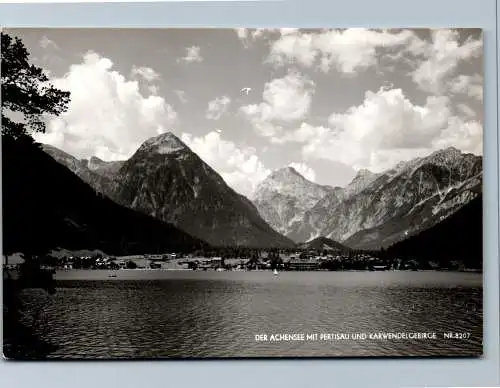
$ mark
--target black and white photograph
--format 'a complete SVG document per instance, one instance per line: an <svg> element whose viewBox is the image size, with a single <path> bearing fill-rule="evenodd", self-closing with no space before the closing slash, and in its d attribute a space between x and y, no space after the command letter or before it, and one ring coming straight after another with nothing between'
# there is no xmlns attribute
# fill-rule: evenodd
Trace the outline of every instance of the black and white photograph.
<svg viewBox="0 0 500 388"><path fill-rule="evenodd" d="M325 28L321 29L273 28L15 28L1 31L1 106L3 330L3 358L14 360L181 359L394 357L479 357L483 355L483 40L481 28L420 29Z"/></svg>

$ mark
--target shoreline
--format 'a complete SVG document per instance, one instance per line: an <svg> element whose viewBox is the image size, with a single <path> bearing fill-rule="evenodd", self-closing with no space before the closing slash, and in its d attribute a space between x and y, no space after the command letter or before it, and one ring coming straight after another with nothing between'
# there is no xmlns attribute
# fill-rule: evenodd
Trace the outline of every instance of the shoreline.
<svg viewBox="0 0 500 388"><path fill-rule="evenodd" d="M467 279L476 279L482 283L483 276L482 272L425 270L416 271L394 270L379 271L357 270L334 271L322 270L298 271L281 271L275 276L271 270L238 270L230 271L179 269L123 269L117 270L69 269L55 271L54 281L109 281L187 279L214 279L236 280L273 278L279 280L302 279L306 280L315 277L337 281L339 279L349 279L353 276L362 276L368 278L384 280L393 278L410 279L416 279L428 277L432 278L436 276L446 278L454 279L459 277Z"/></svg>

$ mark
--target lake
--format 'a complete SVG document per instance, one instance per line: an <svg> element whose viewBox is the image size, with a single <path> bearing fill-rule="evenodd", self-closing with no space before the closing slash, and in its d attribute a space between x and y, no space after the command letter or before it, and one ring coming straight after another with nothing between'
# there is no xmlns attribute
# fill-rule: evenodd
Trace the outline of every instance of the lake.
<svg viewBox="0 0 500 388"><path fill-rule="evenodd" d="M419 272L396 271L378 272L282 272L276 277L269 271L242 272L135 270L116 270L117 278L108 278L108 271L71 270L57 272L57 293L49 297L31 289L23 294L28 307L45 306L46 323L44 337L59 347L50 358L87 359L118 358L292 357L437 356L478 356L482 354L483 317L482 302L482 274L471 273L423 271ZM373 338L375 333L402 333L407 336L411 333L434 333L436 338L403 338L395 339ZM464 333L467 338L443 338L447 332ZM295 340L284 340L281 334L295 335Z"/></svg>

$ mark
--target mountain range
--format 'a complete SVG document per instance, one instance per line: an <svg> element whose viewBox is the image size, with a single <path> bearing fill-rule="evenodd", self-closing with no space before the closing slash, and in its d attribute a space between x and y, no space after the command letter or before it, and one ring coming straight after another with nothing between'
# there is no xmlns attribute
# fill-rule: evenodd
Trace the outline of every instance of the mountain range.
<svg viewBox="0 0 500 388"><path fill-rule="evenodd" d="M257 187L254 201L264 219L277 230L296 242L305 242L320 236L327 237L355 249L377 249L388 246L441 222L474 198L482 191L482 158L471 154L465 154L454 148L448 148L434 152L429 156L400 163L392 169L376 174L362 169L345 188L321 186L297 176L297 172L287 168L271 175ZM308 190L310 195L304 195Z"/></svg>
<svg viewBox="0 0 500 388"><path fill-rule="evenodd" d="M479 195L446 219L430 228L397 243L388 248L386 252L390 257L407 258L414 259L425 262L430 261L446 264L455 261L460 261L468 268L482 268L483 246L483 221L482 214L483 208L482 195Z"/></svg>
<svg viewBox="0 0 500 388"><path fill-rule="evenodd" d="M385 248L428 229L441 222L478 196L482 190L482 157L464 153L452 147L434 152L428 156L399 163L391 169L377 173L362 169L346 187L333 187L310 182L291 167L276 170L257 186L252 201L237 193L225 183L221 176L204 162L170 131L144 142L129 160L108 163L92 156L89 160L79 160L56 148L45 145L44 150L95 189L118 204L171 224L195 237L217 246L279 247L286 248L322 237L339 245L355 249L376 249Z"/></svg>
<svg viewBox="0 0 500 388"><path fill-rule="evenodd" d="M252 202L236 192L226 184L220 175L204 162L179 139L169 131L143 143L130 159L122 162L104 162L96 158L80 161L53 147L47 147L46 151L56 160L69 168L97 191L101 192L119 204L172 224L188 233L209 243L214 246L240 246L261 248L270 247L292 247L294 243L270 227L262 218Z"/></svg>
<svg viewBox="0 0 500 388"><path fill-rule="evenodd" d="M333 190L331 187L318 185L308 180L301 175L292 167L287 167L273 172L262 182L257 187L253 198L253 202L265 220L277 231L293 239L294 235L290 232L301 227L305 212L310 209Z"/></svg>
<svg viewBox="0 0 500 388"><path fill-rule="evenodd" d="M3 195L3 252L8 255L18 252L26 254L39 254L61 249L72 250L97 250L110 255L122 255L152 253L162 253L166 251L183 252L190 252L194 249L208 247L207 243L188 234L172 225L142 213L119 205L97 191L77 176L72 170L57 162L35 145L2 139ZM90 180L91 175L79 166L74 164L74 158L59 154L77 171Z"/></svg>

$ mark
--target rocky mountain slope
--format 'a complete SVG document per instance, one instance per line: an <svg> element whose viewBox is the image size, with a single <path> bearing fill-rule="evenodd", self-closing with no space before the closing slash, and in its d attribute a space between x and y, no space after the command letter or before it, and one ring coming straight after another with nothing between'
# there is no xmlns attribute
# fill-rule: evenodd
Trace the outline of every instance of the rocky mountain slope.
<svg viewBox="0 0 500 388"><path fill-rule="evenodd" d="M57 148L50 145L44 144L42 147L45 152L55 160L69 169L81 179L92 187L98 192L105 194L109 192L113 184L112 177L109 177L104 174L100 174L94 169L89 168L87 160L80 160Z"/></svg>
<svg viewBox="0 0 500 388"><path fill-rule="evenodd" d="M477 196L481 192L482 182L482 158L471 154L464 154L453 148L437 151L427 157L415 159L408 162L400 163L392 169L379 174L361 173L344 189L334 190L321 199L309 210L305 212L302 220L294 224L297 228L287 233L296 241L308 241L319 236L326 236L356 249L376 249L387 246L440 222Z"/></svg>
<svg viewBox="0 0 500 388"><path fill-rule="evenodd" d="M123 164L114 179L116 183L110 196L119 203L173 224L193 235L203 239L214 245L221 246L233 245L255 247L292 247L293 242L272 229L260 216L254 205L245 197L237 193L226 184L220 175L204 162L172 133L168 132L144 142L132 157Z"/></svg>
<svg viewBox="0 0 500 388"><path fill-rule="evenodd" d="M321 199L334 190L333 188L316 184L307 180L292 167L287 167L275 171L262 182L257 187L253 198L253 202L259 211L260 215L277 231L293 239L293 235L289 233L299 227L306 211L310 209Z"/></svg>
<svg viewBox="0 0 500 388"><path fill-rule="evenodd" d="M207 165L171 132L146 141L131 159L125 162L104 162L96 158L86 161L80 161L56 149L45 149L50 154L68 167L98 191L104 193L120 204L172 223L191 234L216 245L269 246L292 246L292 241L303 242L323 236L356 249L377 249L388 246L407 238L444 220L482 192L482 158L471 154L465 154L453 148L437 151L426 157L400 163L391 169L377 174L362 169L346 188L322 186L307 180L291 167L276 171L258 186L252 203L229 188L218 174Z"/></svg>
<svg viewBox="0 0 500 388"><path fill-rule="evenodd" d="M259 188L254 202L265 219L275 228L297 242L310 241L322 235L357 249L376 249L390 245L428 228L445 219L480 194L482 190L482 157L469 154L465 154L454 148L447 148L433 153L429 156L399 163L392 169L376 174L366 170L359 171L355 178L344 188L332 188L320 186L294 174L284 174L282 170L270 176Z"/></svg>
<svg viewBox="0 0 500 388"><path fill-rule="evenodd" d="M389 247L386 252L388 256L402 258L439 262L445 266L453 261L461 261L469 268L482 268L483 256L483 217L482 196L481 194L441 222Z"/></svg>
<svg viewBox="0 0 500 388"><path fill-rule="evenodd" d="M100 175L109 179L113 179L118 172L121 167L124 163L124 161L104 161L94 156L87 160L83 158L82 162L88 169Z"/></svg>
<svg viewBox="0 0 500 388"><path fill-rule="evenodd" d="M362 191L367 187L380 176L380 174L376 174L366 169L363 169L358 171L357 175L354 178L342 191L342 198L350 197L358 194Z"/></svg>
<svg viewBox="0 0 500 388"><path fill-rule="evenodd" d="M4 141L2 145L3 191L3 247L6 254L21 252L29 254L39 254L55 249L77 250L82 249L99 250L112 255L140 254L147 253L190 251L199 247L206 247L207 243L189 235L170 224L136 211L120 206L96 191L66 167L56 161L40 149L33 146ZM78 165L73 165L74 158L67 158L67 162L82 174ZM89 176L84 170L83 175Z"/></svg>
<svg viewBox="0 0 500 388"><path fill-rule="evenodd" d="M252 202L229 187L221 176L194 154L180 139L169 132L147 140L128 161L106 162L94 157L88 160L79 160L54 147L44 146L45 151L56 160L69 168L84 181L119 204L173 224L192 235L218 246L234 245L253 247L290 247L295 244L271 228L261 217Z"/></svg>

